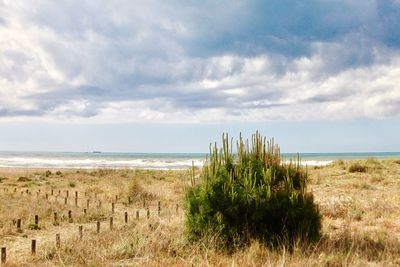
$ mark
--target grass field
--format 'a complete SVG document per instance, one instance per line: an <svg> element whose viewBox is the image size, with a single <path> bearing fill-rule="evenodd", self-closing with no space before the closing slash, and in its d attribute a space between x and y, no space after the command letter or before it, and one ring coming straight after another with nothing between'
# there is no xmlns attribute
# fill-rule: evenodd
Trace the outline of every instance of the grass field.
<svg viewBox="0 0 400 267"><path fill-rule="evenodd" d="M213 235L193 244L187 242L184 233L184 202L185 188L190 185L191 171L109 170L32 170L0 169L0 247L5 247L7 254L6 266L159 266L198 266L374 266L400 266L400 160L378 160L370 159L362 161L337 161L325 167L309 168L309 191L312 191L323 215L323 236L319 243L308 247L297 245L291 254L282 248L272 251L255 241L247 247L239 247L229 252L221 250ZM31 254L31 240L36 240L36 254ZM39 219L39 223L35 225L35 214ZM59 246L56 241L57 233L60 237ZM21 219L21 228L16 226ZM96 230L100 221L100 232ZM80 235L79 226L84 230Z"/></svg>

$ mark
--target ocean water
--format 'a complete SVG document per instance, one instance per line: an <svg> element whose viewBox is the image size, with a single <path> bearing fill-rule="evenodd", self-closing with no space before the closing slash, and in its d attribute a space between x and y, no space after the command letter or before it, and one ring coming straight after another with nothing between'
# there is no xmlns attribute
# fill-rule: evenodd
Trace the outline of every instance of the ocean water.
<svg viewBox="0 0 400 267"><path fill-rule="evenodd" d="M0 151L0 167L19 168L71 168L84 169L107 168L130 168L153 169L183 169L190 168L193 162L195 166L202 166L206 157L206 153L119 153L91 152L18 152ZM359 159L374 158L378 159L389 158L400 158L400 152L373 152L369 153L300 153L301 164L311 166L322 166L339 159L347 160L348 159ZM283 160L288 160L293 157L297 157L297 154L291 153L282 153Z"/></svg>

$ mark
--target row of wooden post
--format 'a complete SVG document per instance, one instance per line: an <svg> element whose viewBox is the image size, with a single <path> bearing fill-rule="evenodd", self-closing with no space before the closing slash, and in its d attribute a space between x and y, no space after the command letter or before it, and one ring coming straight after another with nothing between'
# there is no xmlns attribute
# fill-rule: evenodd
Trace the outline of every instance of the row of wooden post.
<svg viewBox="0 0 400 267"><path fill-rule="evenodd" d="M59 224L58 220L58 216L57 212L54 212L54 220L53 225L57 225ZM72 213L72 212L70 209L68 212L68 222L71 223L73 222ZM35 227L37 228L39 224L39 216L37 215L35 215L34 222ZM21 231L21 219L17 219L16 222L17 227L17 231ZM128 212L125 212L124 215L124 220L126 224L128 221ZM158 216L160 216L161 210L161 205L159 200L158 202ZM150 216L150 211L148 207L147 209L147 218L151 217ZM136 213L136 219L139 219L139 210L137 210ZM112 203L112 213L115 213L114 207L114 203ZM179 206L180 205L176 204L176 212L178 213ZM86 214L86 209L84 209L84 214Z"/></svg>
<svg viewBox="0 0 400 267"><path fill-rule="evenodd" d="M7 252L6 247L2 247L1 250L1 262L2 264L6 263L7 257ZM31 242L31 254L35 256L36 252L37 244L36 239L32 239ZM59 248L61 247L61 240L60 235L58 232L56 235L56 247ZM81 239L83 238L83 225L79 225L78 230L80 240ZM109 226L110 226L110 230L113 230L114 226L114 221L113 217L110 217ZM100 221L97 221L96 226L96 232L100 234ZM128 223L128 212L125 212L124 217L125 224L126 223ZM38 218L39 217L35 216L35 224L38 223ZM20 226L20 219L18 219L19 223L18 225ZM57 213L54 213L55 216L57 216ZM138 216L138 210L137 212L137 218Z"/></svg>
<svg viewBox="0 0 400 267"><path fill-rule="evenodd" d="M67 205L68 203L69 194L69 190L66 190L66 196L64 199L64 204ZM78 191L75 191L75 196L74 203L75 201L75 206L78 206ZM90 205L90 201L91 200L87 199L86 207L88 210ZM160 211L161 209L160 204L160 200L158 203L158 215L160 215ZM114 214L115 208L115 204L113 201L112 206L112 211ZM132 202L132 200L130 196L128 198L128 203L131 204ZM115 195L115 200L117 203L119 198L118 195ZM146 205L146 201L144 200L143 200L143 207L147 206ZM53 197L54 193L54 189L51 189L51 194ZM99 200L98 207L101 208L101 200ZM47 201L49 196L47 192L45 195ZM60 197L61 193L61 190L58 190L58 194ZM29 194L29 189L26 189L26 193ZM37 196L39 196L40 190L40 188L38 192L37 191ZM8 188L4 188L4 191L8 191ZM14 192L16 192L16 188L14 188ZM21 191L21 193L22 195L23 191ZM85 195L86 197L86 193L85 191Z"/></svg>

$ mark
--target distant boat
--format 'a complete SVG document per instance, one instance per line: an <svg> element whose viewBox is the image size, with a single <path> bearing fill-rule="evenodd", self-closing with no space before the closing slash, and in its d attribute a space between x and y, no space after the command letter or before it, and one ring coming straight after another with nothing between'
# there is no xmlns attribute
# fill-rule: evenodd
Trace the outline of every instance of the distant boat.
<svg viewBox="0 0 400 267"><path fill-rule="evenodd" d="M99 151L94 151L91 153L95 154L99 154L103 152Z"/></svg>

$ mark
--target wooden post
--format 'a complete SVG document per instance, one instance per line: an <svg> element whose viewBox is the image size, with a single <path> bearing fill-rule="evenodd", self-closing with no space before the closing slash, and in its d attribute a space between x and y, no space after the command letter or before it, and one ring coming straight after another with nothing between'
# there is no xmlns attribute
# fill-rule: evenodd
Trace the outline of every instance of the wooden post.
<svg viewBox="0 0 400 267"><path fill-rule="evenodd" d="M113 230L113 217L110 217L110 230Z"/></svg>
<svg viewBox="0 0 400 267"><path fill-rule="evenodd" d="M75 191L75 198L78 198L78 191Z"/></svg>
<svg viewBox="0 0 400 267"><path fill-rule="evenodd" d="M39 216L37 215L35 215L35 226L38 227L39 223Z"/></svg>
<svg viewBox="0 0 400 267"><path fill-rule="evenodd" d="M36 241L37 240L33 239L31 241L31 254L34 255L36 254Z"/></svg>
<svg viewBox="0 0 400 267"><path fill-rule="evenodd" d="M46 200L48 200L48 193L46 193L45 196Z"/></svg>
<svg viewBox="0 0 400 267"><path fill-rule="evenodd" d="M87 206L86 204L87 208L88 209L89 209L90 201L90 199L87 199Z"/></svg>
<svg viewBox="0 0 400 267"><path fill-rule="evenodd" d="M143 208L147 207L146 206L146 202L144 198L143 200Z"/></svg>
<svg viewBox="0 0 400 267"><path fill-rule="evenodd" d="M68 202L68 197L65 197L64 205L65 203L65 206Z"/></svg>
<svg viewBox="0 0 400 267"><path fill-rule="evenodd" d="M87 213L87 209L83 209L84 215L88 214Z"/></svg>
<svg viewBox="0 0 400 267"><path fill-rule="evenodd" d="M161 208L161 204L159 200L158 202L158 216L160 216Z"/></svg>
<svg viewBox="0 0 400 267"><path fill-rule="evenodd" d="M100 233L100 221L97 221L97 233Z"/></svg>
<svg viewBox="0 0 400 267"><path fill-rule="evenodd" d="M54 189L51 189L51 196L55 195L54 194Z"/></svg>
<svg viewBox="0 0 400 267"><path fill-rule="evenodd" d="M58 223L57 212L54 212L54 223L52 224L57 225L58 225Z"/></svg>
<svg viewBox="0 0 400 267"><path fill-rule="evenodd" d="M17 219L17 231L20 232L21 232L21 219Z"/></svg>
<svg viewBox="0 0 400 267"><path fill-rule="evenodd" d="M112 203L112 213L115 213L115 205L116 204Z"/></svg>
<svg viewBox="0 0 400 267"><path fill-rule="evenodd" d="M179 204L176 204L176 212L178 215L179 211Z"/></svg>
<svg viewBox="0 0 400 267"><path fill-rule="evenodd" d="M115 201L117 204L118 200L118 195L115 195Z"/></svg>
<svg viewBox="0 0 400 267"><path fill-rule="evenodd" d="M148 207L147 209L147 219L151 218L150 217L150 211Z"/></svg>
<svg viewBox="0 0 400 267"><path fill-rule="evenodd" d="M1 250L1 263L4 264L5 264L7 260L6 251L6 247L2 247Z"/></svg>
<svg viewBox="0 0 400 267"><path fill-rule="evenodd" d="M66 190L66 196L68 199L69 195L69 190Z"/></svg>
<svg viewBox="0 0 400 267"><path fill-rule="evenodd" d="M79 238L82 239L83 235L83 227L81 224L79 227Z"/></svg>
<svg viewBox="0 0 400 267"><path fill-rule="evenodd" d="M131 204L132 202L131 196L129 196L128 199L128 203Z"/></svg>
<svg viewBox="0 0 400 267"><path fill-rule="evenodd" d="M72 211L70 210L69 209L68 214L69 223L72 223L73 222L72 217Z"/></svg>
<svg viewBox="0 0 400 267"><path fill-rule="evenodd" d="M136 219L139 220L139 210L137 210L136 213Z"/></svg>
<svg viewBox="0 0 400 267"><path fill-rule="evenodd" d="M125 212L125 216L124 217L126 225L128 222L128 212Z"/></svg>
<svg viewBox="0 0 400 267"><path fill-rule="evenodd" d="M75 206L78 207L78 199L79 198L75 197Z"/></svg>
<svg viewBox="0 0 400 267"><path fill-rule="evenodd" d="M56 235L56 247L59 248L61 247L60 235L58 232Z"/></svg>

